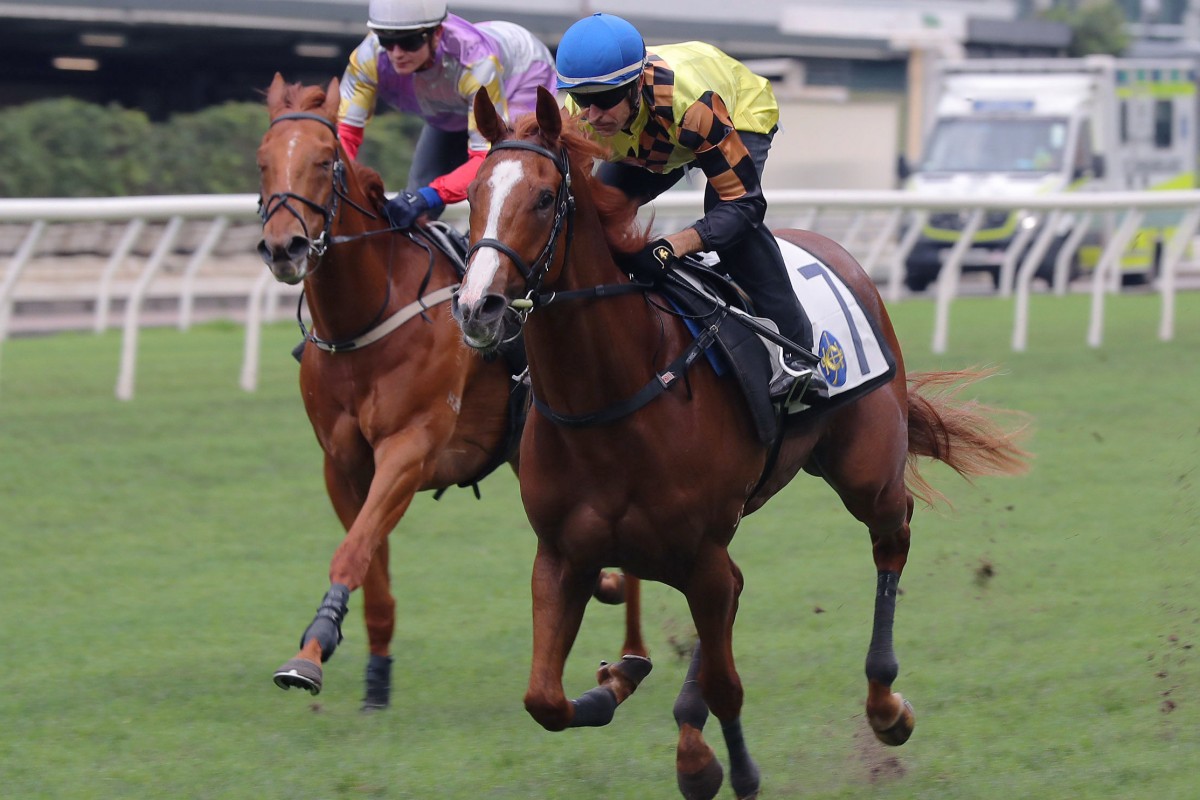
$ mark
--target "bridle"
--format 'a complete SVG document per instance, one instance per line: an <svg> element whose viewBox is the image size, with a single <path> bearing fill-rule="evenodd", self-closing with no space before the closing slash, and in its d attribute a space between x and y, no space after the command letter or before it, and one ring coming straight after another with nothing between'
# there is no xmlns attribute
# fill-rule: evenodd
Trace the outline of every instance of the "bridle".
<svg viewBox="0 0 1200 800"><path fill-rule="evenodd" d="M556 210L547 243L531 265L510 246L496 238L482 238L469 247L466 257L468 264L477 251L484 248L491 248L505 255L514 263L525 279L526 295L524 301L513 301L514 309L519 304L527 312L532 306L532 298L537 294L553 262L564 223L566 227L566 246L564 252L564 263L569 259L574 230L573 222L575 202L571 190L571 180L570 165L565 148L556 153L535 143L521 140L506 140L494 144L489 152L489 157L501 150L523 150L535 153L551 160L562 176L556 192Z"/></svg>
<svg viewBox="0 0 1200 800"><path fill-rule="evenodd" d="M378 219L377 215L357 204L347 195L346 168L336 147L332 171L332 190L328 204L322 205L308 198L293 192L277 192L264 199L260 194L259 201L259 216L264 226L280 209L285 209L298 220L309 242L309 258L319 260L331 245L387 231L391 228L352 236L330 237L331 228L339 210L339 204L342 200L371 219ZM337 126L324 116L307 112L296 112L281 115L272 120L269 127L286 120L306 120L318 122L329 128L337 141L338 135ZM291 205L290 200L298 201L321 215L323 219L323 229L317 237L313 237L301 213Z"/></svg>
<svg viewBox="0 0 1200 800"><path fill-rule="evenodd" d="M397 230L391 226L352 235L330 236L341 200L370 219L377 220L378 216L354 201L348 194L345 163L340 156L340 148L335 148L330 199L327 205L322 205L302 195L292 192L278 192L259 200L259 214L264 226L279 209L285 209L298 220L309 242L308 257L317 263L331 246L383 233L391 233ZM329 352L338 352L358 349L382 338L416 314L424 314L427 301L442 302L449 297L450 289L443 289L427 297L423 296L433 270L434 254L430 246L406 231L407 238L427 252L430 266L418 292L418 299L385 320L385 315L391 301L393 259L387 259L386 291L382 305L372 321L354 336L339 340L324 340L305 326L301 313L304 297L302 292L297 307L297 320L305 340L313 342L319 349ZM333 133L336 141L339 137L336 125L324 116L308 112L294 112L281 115L271 121L270 126L286 120L318 121ZM293 199L320 213L323 219L323 229L318 237L313 238L300 212L290 204Z"/></svg>

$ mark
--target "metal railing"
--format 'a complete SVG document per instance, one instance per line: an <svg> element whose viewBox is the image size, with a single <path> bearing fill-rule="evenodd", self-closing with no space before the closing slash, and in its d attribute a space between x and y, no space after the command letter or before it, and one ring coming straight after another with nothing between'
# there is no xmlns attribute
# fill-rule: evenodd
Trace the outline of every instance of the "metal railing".
<svg viewBox="0 0 1200 800"><path fill-rule="evenodd" d="M946 255L936 285L933 352L943 353L948 345L950 305L959 294L963 263L987 211L1019 211L1038 224L1020 228L999 265L1001 295L1016 294L1012 342L1014 350L1026 349L1032 279L1068 214L1079 221L1058 253L1052 287L1057 294L1067 291L1068 265L1091 214L1118 214L1121 221L1105 244L1092 278L1090 322L1085 341L1094 348L1102 344L1106 296L1120 288L1120 260L1147 212L1169 210L1180 216L1164 246L1155 287L1163 299L1158 334L1164 342L1174 337L1176 276L1200 225L1200 191L1055 194L1033 198L921 197L899 191L787 191L768 192L771 226L820 230L854 253L890 302L902 298L905 261L930 213L952 211L965 216L963 231ZM114 276L129 263L132 251L152 224L161 230L125 300L121 359L115 392L119 400L133 398L139 328L144 324L143 305L169 254L176 253L184 222L208 226L189 251L178 291L178 326L184 330L191 324L195 299L203 283L202 273L231 225L253 223L258 210L256 194L116 198L0 200L0 225L24 226L0 282L0 344L8 337L10 318L20 282L52 226L94 221L124 226L95 284L93 329L105 331L114 292ZM264 267L244 292L246 331L240 385L249 392L257 387L261 326L277 306L281 287ZM702 192L674 191L659 197L652 207L658 228L685 224L702 213ZM444 219L465 228L467 208L462 203L447 209Z"/></svg>

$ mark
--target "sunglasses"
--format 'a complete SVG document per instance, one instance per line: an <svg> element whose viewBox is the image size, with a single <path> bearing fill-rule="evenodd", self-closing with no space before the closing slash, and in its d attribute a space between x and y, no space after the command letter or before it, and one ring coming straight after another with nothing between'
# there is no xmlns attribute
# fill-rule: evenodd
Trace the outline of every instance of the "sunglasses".
<svg viewBox="0 0 1200 800"><path fill-rule="evenodd" d="M416 33L397 35L377 34L380 45L385 51L389 51L396 47L406 52L415 52L419 50L425 45L429 35L427 31L421 31Z"/></svg>
<svg viewBox="0 0 1200 800"><path fill-rule="evenodd" d="M568 91L568 94L582 110L593 106L605 111L611 109L630 96L629 86L621 86L600 92L584 93Z"/></svg>

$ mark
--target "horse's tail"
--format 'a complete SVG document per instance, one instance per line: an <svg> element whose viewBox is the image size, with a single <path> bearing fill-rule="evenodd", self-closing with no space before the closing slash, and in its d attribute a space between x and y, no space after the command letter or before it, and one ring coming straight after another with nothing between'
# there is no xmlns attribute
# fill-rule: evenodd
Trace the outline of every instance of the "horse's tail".
<svg viewBox="0 0 1200 800"><path fill-rule="evenodd" d="M1026 472L1032 455L1017 444L1029 426L1024 415L983 405L973 400L963 400L959 396L963 389L996 373L994 368L972 370L923 372L908 376L908 428L909 440L906 482L915 497L932 506L939 501L948 502L920 473L917 460L923 456L943 462L968 480L977 475L1013 475ZM1015 424L1003 425L996 419L1004 416L1017 420Z"/></svg>

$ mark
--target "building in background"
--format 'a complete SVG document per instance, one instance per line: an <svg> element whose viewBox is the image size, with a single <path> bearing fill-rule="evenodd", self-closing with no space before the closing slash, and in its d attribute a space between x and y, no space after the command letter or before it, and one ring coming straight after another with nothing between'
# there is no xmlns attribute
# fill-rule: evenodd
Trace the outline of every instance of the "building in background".
<svg viewBox="0 0 1200 800"><path fill-rule="evenodd" d="M530 29L553 49L564 30L579 17L596 10L625 15L653 42L705 40L746 61L773 79L783 106L783 132L776 141L771 184L817 188L893 186L896 154L918 155L925 85L932 61L942 58L1062 56L1071 38L1066 26L1037 19L1050 0L773 0L748 3L708 0L544 0L535 3L506 0L450 0L451 11L471 20L509 19ZM155 119L232 100L257 101L277 70L292 82L323 83L341 74L349 54L364 34L367 0L65 0L0 0L5 47L0 48L0 107L62 95L139 108ZM1136 39L1133 55L1200 55L1200 0L1120 0Z"/></svg>

